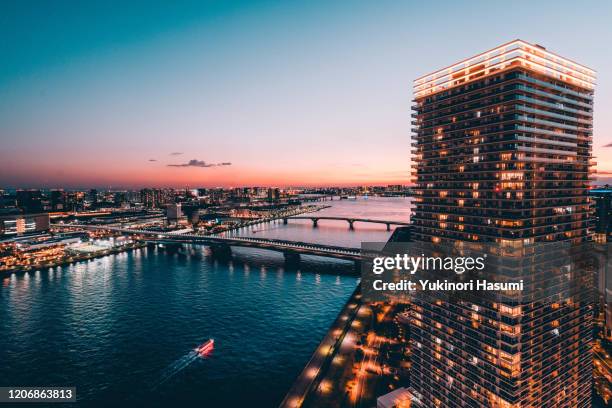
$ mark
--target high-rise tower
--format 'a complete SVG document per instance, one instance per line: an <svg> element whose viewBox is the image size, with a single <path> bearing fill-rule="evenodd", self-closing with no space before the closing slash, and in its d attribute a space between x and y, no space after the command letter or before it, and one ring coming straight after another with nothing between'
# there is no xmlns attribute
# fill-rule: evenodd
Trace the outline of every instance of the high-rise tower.
<svg viewBox="0 0 612 408"><path fill-rule="evenodd" d="M576 245L590 241L590 212L588 195L591 161L593 96L596 73L587 67L547 51L544 47L516 40L414 80L414 96L413 177L416 184L413 238L418 241L455 245L467 243L517 251L533 245L561 242ZM568 285L560 284L558 291L528 300L510 294L500 302L446 302L434 299L414 301L412 313L413 352L412 387L425 406L466 407L587 407L590 402L591 367L590 344L591 308L588 291L567 290ZM540 264L536 269L542 274L532 281L532 290L545 286L546 279L588 279L587 275L575 276L571 265L548 265L553 271L549 276Z"/></svg>

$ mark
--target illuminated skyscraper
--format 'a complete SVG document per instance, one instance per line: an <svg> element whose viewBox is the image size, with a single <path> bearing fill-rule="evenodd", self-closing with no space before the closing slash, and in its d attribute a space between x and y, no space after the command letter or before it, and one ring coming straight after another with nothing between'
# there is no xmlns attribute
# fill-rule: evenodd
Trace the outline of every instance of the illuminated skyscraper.
<svg viewBox="0 0 612 408"><path fill-rule="evenodd" d="M415 80L413 176L416 187L413 240L426 242L517 251L542 243L565 242L576 246L591 239L588 191L591 161L593 96L595 71L548 51L543 47L516 40ZM573 283L588 276L575 276L571 266L549 265L551 271L533 279L532 287L538 289L559 278L559 290L529 300L505 293L501 302L484 300L480 302L427 300L415 300L412 312L412 330L413 362L411 380L413 390L425 407L590 407L591 383L591 307L588 290L570 290L564 278L572 274Z"/></svg>

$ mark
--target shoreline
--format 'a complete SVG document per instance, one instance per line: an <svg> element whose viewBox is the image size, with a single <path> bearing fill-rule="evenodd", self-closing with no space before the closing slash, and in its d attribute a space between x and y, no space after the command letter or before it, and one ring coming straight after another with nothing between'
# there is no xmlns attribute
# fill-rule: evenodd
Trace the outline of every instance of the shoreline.
<svg viewBox="0 0 612 408"><path fill-rule="evenodd" d="M34 265L30 266L11 269L0 271L0 277L7 277L16 274L24 274L28 272L34 272L48 268L52 268L66 266L77 263L105 257L105 256L117 254L143 248L147 246L147 242L137 242L128 247L106 250L101 253L95 253L91 255L83 255L76 257L74 257L70 260L64 260L59 262L55 262L47 264Z"/></svg>
<svg viewBox="0 0 612 408"><path fill-rule="evenodd" d="M65 266L83 261L100 258L109 255L130 251L134 249L138 249L148 246L147 242L140 241L133 244L129 247L106 250L101 253L97 253L90 255L77 255L68 258L74 258L70 260L64 260L47 264L41 264L4 270L0 270L0 277L9 276L13 274L21 274L34 271L61 266ZM280 215L267 218L256 219L239 226L231 228L222 232L211 234L212 236L230 232L243 228L259 224L266 222L270 222L285 218L319 211L323 209L331 207L330 205L318 205L305 208L304 211L297 211L290 215Z"/></svg>
<svg viewBox="0 0 612 408"><path fill-rule="evenodd" d="M359 283L353 293L349 298L330 327L328 331L314 351L311 357L301 372L295 380L280 404L278 408L296 408L302 406L310 393L322 379L337 353L359 310L362 305L361 298L361 286Z"/></svg>

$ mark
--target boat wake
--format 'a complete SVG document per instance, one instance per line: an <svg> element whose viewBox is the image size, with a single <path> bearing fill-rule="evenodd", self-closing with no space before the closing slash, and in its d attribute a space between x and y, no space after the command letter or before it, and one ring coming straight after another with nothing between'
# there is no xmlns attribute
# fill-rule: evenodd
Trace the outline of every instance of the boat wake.
<svg viewBox="0 0 612 408"><path fill-rule="evenodd" d="M157 388L172 378L191 365L192 363L201 358L207 358L212 351L214 342L213 340L209 340L194 350L185 355L168 366L162 373L158 382L154 383L153 389Z"/></svg>

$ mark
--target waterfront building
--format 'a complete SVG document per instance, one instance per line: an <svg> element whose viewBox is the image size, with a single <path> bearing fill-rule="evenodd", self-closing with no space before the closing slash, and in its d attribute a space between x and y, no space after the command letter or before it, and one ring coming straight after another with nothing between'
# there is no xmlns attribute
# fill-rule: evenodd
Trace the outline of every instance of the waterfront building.
<svg viewBox="0 0 612 408"><path fill-rule="evenodd" d="M19 214L0 216L0 238L7 238L32 233L38 233L48 231L50 227L50 218L48 213L44 213L42 214L27 214L23 215Z"/></svg>
<svg viewBox="0 0 612 408"><path fill-rule="evenodd" d="M585 66L555 54L538 45L515 40L414 80L413 179L416 183L412 238L417 241L473 248L495 247L522 254L535 244L562 242L578 245L591 240L589 189L592 143L592 119L595 72ZM437 299L416 300L412 307L411 344L413 349L411 383L413 394L427 407L590 407L591 384L592 295L584 284L584 291L561 289L535 301L509 296L503 302L447 302ZM547 273L534 273L534 286L546 287ZM572 278L589 281L586 275Z"/></svg>

